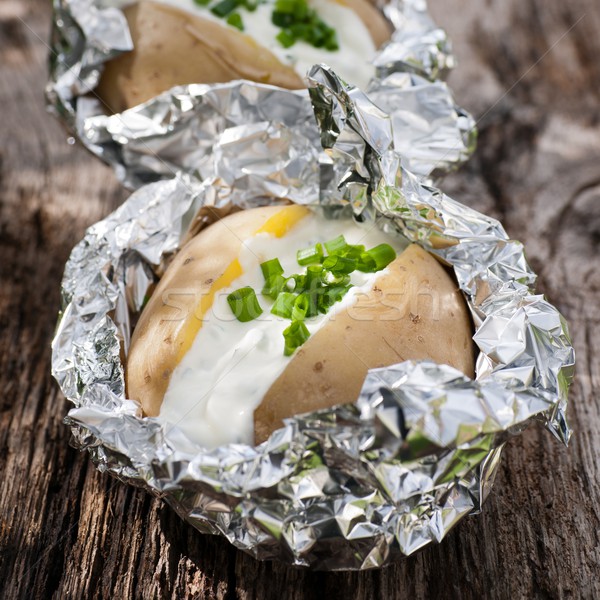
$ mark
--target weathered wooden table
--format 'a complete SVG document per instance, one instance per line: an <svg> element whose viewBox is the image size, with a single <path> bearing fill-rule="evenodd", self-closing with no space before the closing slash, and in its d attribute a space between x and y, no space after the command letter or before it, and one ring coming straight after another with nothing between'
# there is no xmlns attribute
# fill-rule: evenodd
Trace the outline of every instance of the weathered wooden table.
<svg viewBox="0 0 600 600"><path fill-rule="evenodd" d="M77 146L69 146L59 125L43 111L43 93L51 3L40 0L1 0L0 11L0 597L7 598L384 598L454 597L459 598L600 597L600 405L597 397L600 387L600 108L600 6L596 0L502 0L431 0L431 11L452 37L460 63L450 80L460 103L478 116L480 132L479 150L468 166L445 182L444 189L463 202L502 219L510 235L525 242L530 261L539 274L539 289L550 297L568 318L578 355L577 379L572 389L569 417L575 433L568 451L540 428L531 429L508 445L494 491L482 515L464 520L443 542L380 572L335 574L314 573L256 561L232 548L225 540L197 534L160 501L97 472L87 457L68 447L69 430L61 423L68 407L49 374L50 345L59 301L59 282L68 254L88 226L110 212L127 197L110 170Z"/></svg>

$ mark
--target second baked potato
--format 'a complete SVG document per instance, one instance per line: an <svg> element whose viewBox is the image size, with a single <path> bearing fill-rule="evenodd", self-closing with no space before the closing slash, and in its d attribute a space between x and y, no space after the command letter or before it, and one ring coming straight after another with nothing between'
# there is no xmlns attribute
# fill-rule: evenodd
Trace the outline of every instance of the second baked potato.
<svg viewBox="0 0 600 600"><path fill-rule="evenodd" d="M331 9L347 16L349 32L340 31L340 49L334 53L299 42L288 48L272 42L278 30L270 21L269 9L260 4L254 13L246 12L244 17L248 23L248 31L243 32L214 17L209 10L199 10L192 0L181 0L162 3L149 0L142 0L123 8L132 37L134 49L110 61L106 65L96 92L110 112L120 112L143 102L177 85L196 83L218 83L241 79L246 79L290 89L298 89L305 86L303 78L306 65L322 62L329 63L335 68L341 58L348 66L346 76L351 82L366 65L374 50L389 38L390 26L381 13L367 0L322 0L314 2L315 10ZM295 54L303 58L294 68Z"/></svg>

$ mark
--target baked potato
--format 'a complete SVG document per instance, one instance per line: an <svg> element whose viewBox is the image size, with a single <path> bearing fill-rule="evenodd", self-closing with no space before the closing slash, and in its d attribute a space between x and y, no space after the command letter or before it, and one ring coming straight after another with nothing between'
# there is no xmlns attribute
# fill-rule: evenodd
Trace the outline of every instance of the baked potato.
<svg viewBox="0 0 600 600"><path fill-rule="evenodd" d="M368 37L371 51L389 39L391 31L389 21L367 0L320 0L314 4L317 8L325 2L352 10L364 31L353 31L353 44L341 44L338 52L329 52L325 49L309 48L305 63L299 63L297 71L292 64L285 64L288 55L294 57L294 52L307 51L307 44L297 44L286 50L269 34L278 31L270 23L270 15L262 12L260 18L266 20L265 27L254 31L243 32L214 17L209 10L201 9L191 0L179 0L176 4L142 0L123 8L132 37L134 49L106 63L96 92L109 112L116 113L141 103L177 85L196 83L217 83L240 79L246 79L290 89L305 88L303 65L330 61L333 55L347 55L348 77L356 76L359 67L357 60L366 64L369 47L359 40L361 35ZM187 1L190 10L180 9ZM350 25L356 29L356 22Z"/></svg>
<svg viewBox="0 0 600 600"><path fill-rule="evenodd" d="M286 324L266 310L272 302L262 294L256 294L262 309L247 322L225 317L233 289L248 284L260 289L263 265L277 255L288 272L298 255L296 251L308 243L320 248L314 241L341 231L357 240L375 244L388 237L378 230L364 230L350 220L331 221L305 207L295 205L252 209L232 214L207 227L181 249L162 277L134 329L126 365L127 396L140 402L146 416L156 416L183 428L190 437L209 447L233 441L261 443L290 416L356 400L368 369L390 365L410 359L429 359L452 366L472 377L474 366L471 322L467 306L452 277L435 258L415 243L406 247L381 270L362 274L344 297L318 316L304 320L311 327L310 336L289 356L285 356L277 340ZM321 266L328 264L321 254ZM217 307L225 307L219 316Z"/></svg>

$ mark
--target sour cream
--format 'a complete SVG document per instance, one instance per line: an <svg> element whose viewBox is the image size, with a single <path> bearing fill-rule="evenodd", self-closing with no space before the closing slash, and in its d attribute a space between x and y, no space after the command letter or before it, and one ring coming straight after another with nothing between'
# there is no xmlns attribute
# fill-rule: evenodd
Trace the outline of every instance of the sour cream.
<svg viewBox="0 0 600 600"><path fill-rule="evenodd" d="M299 41L286 50L275 38L282 30L271 22L273 2L258 5L257 9L251 12L242 7L235 10L241 15L244 25L244 32L268 49L284 64L291 66L303 79L314 64L325 63L348 83L365 88L375 73L373 65L369 62L375 55L376 47L367 28L359 16L351 9L333 0L309 0L309 4L316 9L321 19L330 26L336 29L339 47L338 51L328 51L322 48L317 48L305 42ZM200 17L214 21L225 27L230 27L225 20L213 15L208 8L197 4L192 0L159 0L163 3L171 5Z"/></svg>
<svg viewBox="0 0 600 600"><path fill-rule="evenodd" d="M403 247L401 242L386 235L374 226L362 227L350 220L330 220L313 213L303 219L282 239L262 232L243 243L238 258L244 272L229 287L217 293L212 306L203 319L202 325L191 347L173 372L158 418L163 423L179 428L193 441L207 448L238 442L252 444L254 439L253 414L271 386L293 357L285 357L283 332L291 322L271 314L272 301L259 294L264 282L260 264L269 259L278 258L286 274L303 273L305 268L298 266L296 250L343 235L350 244L362 244L369 248L385 242L392 245L399 254ZM353 304L359 295L368 291L384 270L377 273L351 273L352 287L340 302L336 303L325 316L321 314L304 322L312 335L338 312ZM226 300L228 293L248 285L254 289L264 312L256 319L246 323L237 322Z"/></svg>

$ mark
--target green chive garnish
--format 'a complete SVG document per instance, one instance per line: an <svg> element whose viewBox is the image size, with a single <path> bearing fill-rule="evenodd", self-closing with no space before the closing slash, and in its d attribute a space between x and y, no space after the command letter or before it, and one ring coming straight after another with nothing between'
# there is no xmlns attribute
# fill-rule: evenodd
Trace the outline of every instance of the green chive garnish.
<svg viewBox="0 0 600 600"><path fill-rule="evenodd" d="M338 255L331 255L324 259L323 264L323 269L328 270L336 274L351 274L356 268L356 260Z"/></svg>
<svg viewBox="0 0 600 600"><path fill-rule="evenodd" d="M284 354L288 357L311 336L303 321L321 313L326 314L334 304L340 301L352 286L350 274L354 271L375 272L384 268L397 257L394 249L388 244L381 244L367 251L362 244L348 244L343 234L323 244L319 243L297 251L297 262L307 268L304 274L293 274L286 278L281 262L276 258L261 263L261 270L266 281L261 293L274 301L271 310L272 314L291 320L291 324L284 332L285 345ZM229 305L238 319L243 322L254 319L263 313L252 287L238 289L227 297ZM276 0L287 7L286 2L293 3L301 0ZM329 255L325 256L324 247ZM242 3L247 0L235 0Z"/></svg>
<svg viewBox="0 0 600 600"><path fill-rule="evenodd" d="M303 321L306 317L309 311L311 302L309 296L305 294L299 294L295 299L293 308L292 309L291 317L293 321Z"/></svg>
<svg viewBox="0 0 600 600"><path fill-rule="evenodd" d="M326 288L318 298L318 311L325 315L334 304L342 299L352 286L353 285L341 285Z"/></svg>
<svg viewBox="0 0 600 600"><path fill-rule="evenodd" d="M309 15L309 8L306 0L296 0L293 4L293 14L296 21L302 21L306 19Z"/></svg>
<svg viewBox="0 0 600 600"><path fill-rule="evenodd" d="M296 39L290 32L286 30L282 30L276 37L277 41L285 48L289 48L295 44Z"/></svg>
<svg viewBox="0 0 600 600"><path fill-rule="evenodd" d="M229 14L226 20L227 23L241 31L244 31L244 26L241 15L236 12Z"/></svg>
<svg viewBox="0 0 600 600"><path fill-rule="evenodd" d="M284 348L284 355L289 356L293 354L295 350L309 339L310 333L303 321L296 321L298 320L292 322L290 326L284 330L283 334L285 343Z"/></svg>
<svg viewBox="0 0 600 600"><path fill-rule="evenodd" d="M292 292L303 289L305 280L305 275L294 274L285 280L285 290Z"/></svg>
<svg viewBox="0 0 600 600"><path fill-rule="evenodd" d="M271 15L271 22L281 29L276 38L283 47L288 48L300 40L319 48L324 48L329 51L334 51L339 49L336 31L321 19L317 11L309 6L308 0L276 0ZM219 0L215 2L211 0L193 0L198 6L208 7L214 15L226 19L228 24L242 31L245 29L242 17L236 10L242 8L252 12L256 10L257 6L267 0Z"/></svg>
<svg viewBox="0 0 600 600"><path fill-rule="evenodd" d="M375 260L371 256L371 255L366 252L362 253L357 261L357 270L363 272L374 272L377 270Z"/></svg>
<svg viewBox="0 0 600 600"><path fill-rule="evenodd" d="M328 286L347 285L350 281L350 275L345 274L341 273L334 273L328 270L323 270L321 274L321 279L324 285Z"/></svg>
<svg viewBox="0 0 600 600"><path fill-rule="evenodd" d="M260 265L263 276L265 280L265 284L261 292L263 295L275 300L280 292L284 289L286 280L283 276L284 271L278 259L276 258L264 262Z"/></svg>
<svg viewBox="0 0 600 600"><path fill-rule="evenodd" d="M227 297L227 301L235 317L241 322L247 322L253 320L262 314L263 311L258 302L258 300L254 291L251 287L243 287L231 293Z"/></svg>
<svg viewBox="0 0 600 600"><path fill-rule="evenodd" d="M348 245L343 235L340 235L335 238L329 241L324 244L327 251L328 255L338 254L345 249Z"/></svg>
<svg viewBox="0 0 600 600"><path fill-rule="evenodd" d="M318 266L311 266L307 267L307 268L303 284L303 290L314 291L321 286L321 277L323 269L320 265Z"/></svg>
<svg viewBox="0 0 600 600"><path fill-rule="evenodd" d="M264 262L260 265L265 281L267 281L274 276L278 275L282 275L284 271L278 259L276 258Z"/></svg>
<svg viewBox="0 0 600 600"><path fill-rule="evenodd" d="M287 279L280 275L275 275L267 279L261 291L262 295L270 298L275 300L280 293L285 289Z"/></svg>
<svg viewBox="0 0 600 600"><path fill-rule="evenodd" d="M325 44L325 49L332 52L339 50L339 44L337 40L337 35L334 31L333 34L330 39L329 38Z"/></svg>
<svg viewBox="0 0 600 600"><path fill-rule="evenodd" d="M271 309L271 313L284 318L292 318L293 310L295 305L296 297L294 294L287 292L281 292L277 297L273 306Z"/></svg>
<svg viewBox="0 0 600 600"><path fill-rule="evenodd" d="M382 270L396 258L396 252L389 244L383 243L367 251L366 254L375 262L375 266L374 270L377 271Z"/></svg>
<svg viewBox="0 0 600 600"><path fill-rule="evenodd" d="M277 0L275 3L275 12L280 12L286 14L293 14L295 10L296 5L298 4L298 0Z"/></svg>
<svg viewBox="0 0 600 600"><path fill-rule="evenodd" d="M289 28L289 32L296 40L301 39L305 40L310 34L310 26L308 25L296 23Z"/></svg>
<svg viewBox="0 0 600 600"><path fill-rule="evenodd" d="M284 28L291 26L294 22L294 18L292 14L281 11L276 9L272 14L272 20L271 18L273 24L279 27Z"/></svg>
<svg viewBox="0 0 600 600"><path fill-rule="evenodd" d="M271 19L274 24L282 29L276 39L287 49L297 41L301 40L316 47L323 47L328 50L333 51L338 49L338 45L336 31L325 23L319 16L316 10L312 9L306 0L276 0Z"/></svg>
<svg viewBox="0 0 600 600"><path fill-rule="evenodd" d="M238 0L222 0L219 2L210 9L212 13L219 17L223 18L228 15L235 10L238 6Z"/></svg>
<svg viewBox="0 0 600 600"><path fill-rule="evenodd" d="M297 260L298 264L304 266L321 262L323 255L323 248L321 243L317 243L310 247L303 249L297 251Z"/></svg>
<svg viewBox="0 0 600 600"><path fill-rule="evenodd" d="M360 258L361 254L365 252L365 247L362 245L348 245L338 253L343 256L357 260Z"/></svg>

